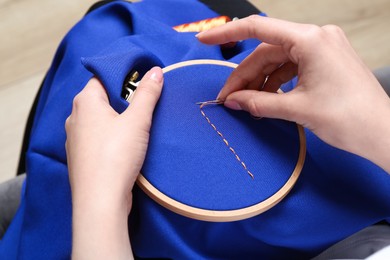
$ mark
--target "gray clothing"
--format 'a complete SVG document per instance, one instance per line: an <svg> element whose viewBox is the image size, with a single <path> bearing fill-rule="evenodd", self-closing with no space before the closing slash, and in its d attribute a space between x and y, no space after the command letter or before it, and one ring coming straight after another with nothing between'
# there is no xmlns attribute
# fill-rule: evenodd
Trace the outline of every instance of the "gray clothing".
<svg viewBox="0 0 390 260"><path fill-rule="evenodd" d="M374 71L374 74L379 82L382 86L390 98L390 65L389 67L385 67L378 69Z"/></svg>
<svg viewBox="0 0 390 260"><path fill-rule="evenodd" d="M26 176L23 174L10 180L0 184L0 239L2 238L17 210L19 206L21 197L21 191L24 180Z"/></svg>

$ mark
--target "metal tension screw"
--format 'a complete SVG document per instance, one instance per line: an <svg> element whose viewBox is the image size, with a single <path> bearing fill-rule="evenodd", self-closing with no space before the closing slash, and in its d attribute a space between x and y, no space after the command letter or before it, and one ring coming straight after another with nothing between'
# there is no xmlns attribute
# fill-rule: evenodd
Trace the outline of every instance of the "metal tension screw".
<svg viewBox="0 0 390 260"><path fill-rule="evenodd" d="M131 96L132 96L136 89L138 85L138 82L135 81L139 78L139 74L138 71L133 70L127 75L125 80L123 84L123 87L121 96L127 101L129 101Z"/></svg>

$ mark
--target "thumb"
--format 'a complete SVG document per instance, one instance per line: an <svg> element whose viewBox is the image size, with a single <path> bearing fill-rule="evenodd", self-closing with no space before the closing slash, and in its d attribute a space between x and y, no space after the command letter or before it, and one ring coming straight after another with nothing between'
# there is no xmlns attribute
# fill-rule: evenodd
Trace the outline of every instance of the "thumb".
<svg viewBox="0 0 390 260"><path fill-rule="evenodd" d="M163 73L160 67L154 67L145 74L136 90L129 106L123 114L126 116L132 115L140 119L144 119L151 120L153 113L154 109L161 94L163 83Z"/></svg>
<svg viewBox="0 0 390 260"><path fill-rule="evenodd" d="M281 94L262 91L250 90L241 90L232 93L227 97L223 105L234 110L243 110L248 112L252 115L256 117L262 117L282 119L290 121L296 121L294 112L295 108L291 93L281 93Z"/></svg>

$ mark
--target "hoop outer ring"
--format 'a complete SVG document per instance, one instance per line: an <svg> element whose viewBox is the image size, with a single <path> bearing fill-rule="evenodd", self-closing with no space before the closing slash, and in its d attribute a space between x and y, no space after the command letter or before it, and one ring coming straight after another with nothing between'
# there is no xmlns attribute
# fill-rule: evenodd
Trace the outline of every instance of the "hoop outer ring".
<svg viewBox="0 0 390 260"><path fill-rule="evenodd" d="M297 124L300 146L297 163L290 177L282 187L278 191L268 198L258 203L251 206L232 210L210 210L193 207L173 199L163 193L154 186L144 177L142 173L138 176L137 183L140 188L152 199L162 206L178 214L191 218L204 221L215 222L228 222L246 219L260 214L270 209L280 202L291 190L295 184L303 168L306 154L306 139L304 130L302 126ZM225 66L235 68L239 65L231 62L216 60L192 60L176 63L163 68L163 74L178 68L195 65L210 65Z"/></svg>

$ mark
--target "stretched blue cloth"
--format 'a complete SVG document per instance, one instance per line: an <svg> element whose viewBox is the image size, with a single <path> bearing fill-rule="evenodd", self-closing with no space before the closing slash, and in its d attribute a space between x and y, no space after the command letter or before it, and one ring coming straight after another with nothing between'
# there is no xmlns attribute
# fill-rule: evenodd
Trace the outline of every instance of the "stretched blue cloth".
<svg viewBox="0 0 390 260"><path fill-rule="evenodd" d="M64 144L66 139L64 124L71 111L73 98L94 74L102 81L107 90L111 104L116 111L121 112L129 105L120 96L125 77L134 68L142 74L155 65L164 67L181 61L197 59L227 60L236 63L241 61L260 43L254 39L241 42L231 51L223 51L217 46L207 46L198 42L192 33L177 33L171 26L217 16L215 12L195 0L145 0L134 4L119 1L104 6L88 14L68 33L60 45L44 83L35 117L27 158L27 177L20 207L4 238L0 241L0 259L68 259L71 252L71 198ZM307 150L305 163L298 182L284 200L263 214L241 221L217 223L196 220L179 215L159 205L138 188L134 189L134 204L129 223L133 252L140 257L160 257L178 259L222 258L301 259L312 257L336 242L367 226L390 217L390 178L383 170L364 159L331 147L320 140L310 132L306 130ZM246 113L229 111L221 106L203 108L254 174L254 181L248 176L200 113L194 102L212 99L232 69L222 67L194 66L167 73L165 88L156 110L151 136L151 145L142 171L150 181L176 199L191 202L195 207L216 209L228 209L252 204L265 198L280 187L296 162L296 155L299 145L294 124L277 120L252 120ZM214 172L213 176L191 171L200 167L207 172ZM293 87L294 81L283 87L288 91ZM193 148L201 149L201 153L193 153ZM205 194L209 185L212 196ZM197 136L196 140L188 140L188 136ZM180 166L174 173L170 168ZM199 80L190 80L192 74ZM256 150L257 144L261 145L261 150ZM252 184L253 190L246 190Z"/></svg>

